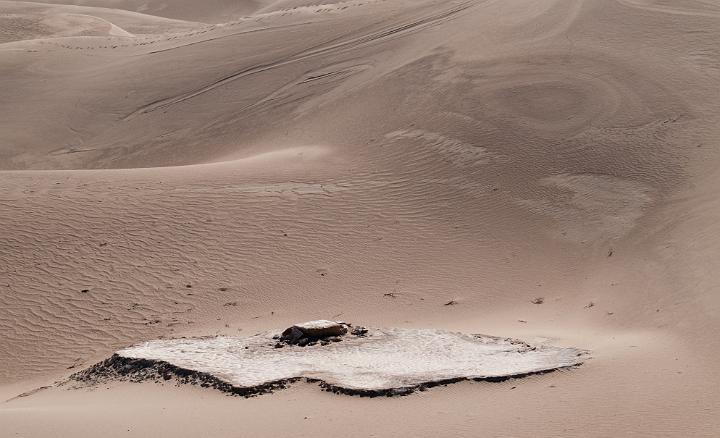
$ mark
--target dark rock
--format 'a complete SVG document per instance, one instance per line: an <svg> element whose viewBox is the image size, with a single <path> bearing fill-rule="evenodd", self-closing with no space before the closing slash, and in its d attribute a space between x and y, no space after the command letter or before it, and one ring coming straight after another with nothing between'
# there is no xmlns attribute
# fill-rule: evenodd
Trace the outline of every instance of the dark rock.
<svg viewBox="0 0 720 438"><path fill-rule="evenodd" d="M297 344L300 339L304 337L304 333L300 329L294 326L285 330L281 335L280 339L290 344Z"/></svg>
<svg viewBox="0 0 720 438"><path fill-rule="evenodd" d="M346 324L324 320L318 320L294 325L284 331L280 337L280 340L288 344L304 346L307 345L314 345L317 341L331 337L336 337L345 335L348 330Z"/></svg>
<svg viewBox="0 0 720 438"><path fill-rule="evenodd" d="M362 337L363 337L368 333L368 329L362 326L356 326L352 328L351 334L355 336Z"/></svg>

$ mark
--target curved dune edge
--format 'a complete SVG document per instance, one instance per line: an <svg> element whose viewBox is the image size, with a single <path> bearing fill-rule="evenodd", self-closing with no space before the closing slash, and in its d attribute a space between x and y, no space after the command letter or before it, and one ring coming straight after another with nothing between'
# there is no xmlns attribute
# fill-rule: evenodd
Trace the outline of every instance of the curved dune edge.
<svg viewBox="0 0 720 438"><path fill-rule="evenodd" d="M118 351L109 358L71 376L62 384L77 383L93 385L109 381L156 382L174 380L179 384L190 384L213 388L230 395L249 397L272 392L302 380L317 384L326 391L341 394L370 397L404 395L442 385L464 381L481 381L498 382L580 366L588 357L588 351L547 346L533 347L519 340L480 335L471 336L441 331L400 329L370 330L368 335L346 335L333 341L305 346L283 344L268 332L247 338L215 337L156 340ZM417 357L413 357L412 349L427 357L428 369L418 370ZM397 356L408 359L400 363L377 358L392 355L391 349L402 350ZM438 343L447 343L449 347L443 350L427 339L437 333ZM167 355L171 348L182 355L174 357ZM467 368L468 359L475 359L475 368ZM227 363L228 351L234 363ZM448 370L456 361L457 370ZM498 372L498 362L506 370ZM294 367L298 361L302 363L301 369ZM453 337L460 343L452 344Z"/></svg>

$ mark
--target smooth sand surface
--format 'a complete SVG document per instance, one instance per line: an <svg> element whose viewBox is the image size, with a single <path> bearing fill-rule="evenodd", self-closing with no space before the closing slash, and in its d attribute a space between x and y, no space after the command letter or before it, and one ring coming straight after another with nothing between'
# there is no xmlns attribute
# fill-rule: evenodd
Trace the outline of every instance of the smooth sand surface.
<svg viewBox="0 0 720 438"><path fill-rule="evenodd" d="M720 155L720 7L709 1L596 0L518 1L363 0L317 5L301 0L230 2L95 0L67 5L0 0L0 400L0 436L313 436L718 437L720 429L716 406L720 405L720 280L716 271L720 254ZM578 369L501 383L464 383L398 398L368 399L329 394L307 384L252 399L235 398L197 387L122 383L82 390L53 388L14 398L86 367L131 344L161 337L253 334L303 320L340 319L376 327L426 328L505 336L592 351L592 359Z"/></svg>

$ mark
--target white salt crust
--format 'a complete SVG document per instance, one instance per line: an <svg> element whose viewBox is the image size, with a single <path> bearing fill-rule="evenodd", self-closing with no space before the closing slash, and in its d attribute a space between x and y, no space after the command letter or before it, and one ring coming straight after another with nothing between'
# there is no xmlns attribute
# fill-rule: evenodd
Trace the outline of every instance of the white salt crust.
<svg viewBox="0 0 720 438"><path fill-rule="evenodd" d="M468 335L440 330L391 328L393 329L371 329L365 338L347 334L342 341L325 345L275 347L274 333L264 333L249 337L213 337L151 341L118 351L118 355L130 358L164 361L181 368L210 374L237 387L252 387L287 379L302 377L317 379L338 387L357 390L381 390L411 387L427 383L460 378L497 378L545 371L580 364L586 355L579 349L548 346L531 347L519 341L480 335Z"/></svg>

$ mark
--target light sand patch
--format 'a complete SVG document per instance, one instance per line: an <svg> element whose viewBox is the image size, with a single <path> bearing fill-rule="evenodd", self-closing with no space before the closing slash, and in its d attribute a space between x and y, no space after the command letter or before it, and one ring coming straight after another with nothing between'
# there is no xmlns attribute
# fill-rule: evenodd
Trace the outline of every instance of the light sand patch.
<svg viewBox="0 0 720 438"><path fill-rule="evenodd" d="M553 194L545 199L523 200L518 202L537 213L549 216L557 221L561 229L561 234L564 238L578 242L617 239L623 237L633 228L645 209L653 203L653 190L642 183L605 175L569 175L565 174L548 177L540 181L541 185L553 189Z"/></svg>

